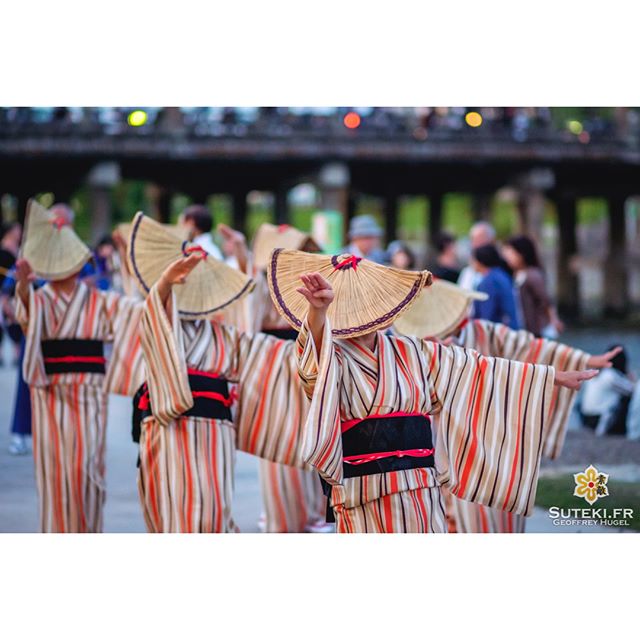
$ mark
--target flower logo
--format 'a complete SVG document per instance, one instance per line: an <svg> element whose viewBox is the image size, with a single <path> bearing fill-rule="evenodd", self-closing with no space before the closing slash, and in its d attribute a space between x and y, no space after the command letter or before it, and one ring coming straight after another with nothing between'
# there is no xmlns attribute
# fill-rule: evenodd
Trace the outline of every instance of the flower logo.
<svg viewBox="0 0 640 640"><path fill-rule="evenodd" d="M607 484L610 475L598 471L594 466L590 465L581 473L574 474L574 478L576 485L573 495L584 499L592 506L598 499L609 495Z"/></svg>

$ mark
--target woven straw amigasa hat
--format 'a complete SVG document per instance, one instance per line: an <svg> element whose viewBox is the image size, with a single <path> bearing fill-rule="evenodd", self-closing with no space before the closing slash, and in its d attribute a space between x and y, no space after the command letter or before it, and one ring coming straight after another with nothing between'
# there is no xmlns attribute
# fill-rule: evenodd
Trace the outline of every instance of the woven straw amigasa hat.
<svg viewBox="0 0 640 640"><path fill-rule="evenodd" d="M396 318L410 307L422 289L431 283L431 274L427 271L418 272L401 270L385 266L347 254L335 256L321 256L298 251L277 249L272 252L267 274L271 297L279 313L298 331L308 310L308 302L296 289L303 285L299 276L311 272L318 272L331 283L335 293L333 301L326 312L332 328L332 335L337 338L352 338L389 326Z"/></svg>
<svg viewBox="0 0 640 640"><path fill-rule="evenodd" d="M182 241L187 239L188 234L187 229L178 225L161 223L162 227L177 237ZM117 224L116 231L121 235L124 240L128 243L131 234L132 222L125 222Z"/></svg>
<svg viewBox="0 0 640 640"><path fill-rule="evenodd" d="M467 290L447 281L440 279L434 279L431 287L421 293L409 311L396 320L394 327L399 333L420 338L431 338L442 339L448 336L467 318L474 300L485 300L489 297L484 293Z"/></svg>
<svg viewBox="0 0 640 640"><path fill-rule="evenodd" d="M56 216L32 198L28 203L25 225L25 237L21 250L21 256L27 260L38 277L47 280L54 281L64 279L81 270L84 265L92 256L91 250L77 235L73 229L62 219Z"/></svg>
<svg viewBox="0 0 640 640"><path fill-rule="evenodd" d="M274 249L278 248L290 250L300 250L313 252L322 250L310 234L305 233L290 225L274 225L267 223L263 223L258 229L255 236L253 244L253 253L254 263L257 268L261 270L267 269L271 253Z"/></svg>
<svg viewBox="0 0 640 640"><path fill-rule="evenodd" d="M253 289L254 283L248 276L222 262L207 255L205 260L201 261L188 276L185 284L174 287L178 310L181 315L190 319L203 318L220 311L243 297ZM160 277L167 266L179 258L188 256L195 251L203 251L198 246L181 239L163 225L139 212L133 220L128 245L128 257L132 272L136 277L142 292L145 296Z"/></svg>

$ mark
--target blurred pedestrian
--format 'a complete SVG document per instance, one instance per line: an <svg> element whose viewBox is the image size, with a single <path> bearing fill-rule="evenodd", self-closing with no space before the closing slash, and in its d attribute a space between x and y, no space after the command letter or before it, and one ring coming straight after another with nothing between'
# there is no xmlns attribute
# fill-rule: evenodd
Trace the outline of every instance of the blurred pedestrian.
<svg viewBox="0 0 640 640"><path fill-rule="evenodd" d="M489 245L495 247L496 241L496 233L494 227L486 221L481 221L474 224L471 228L469 233L470 243L472 251L482 246ZM475 291L483 275L473 269L473 264L470 264L461 271L457 284L463 288ZM498 255L499 265L505 272L510 277L510 272L509 268L505 261Z"/></svg>
<svg viewBox="0 0 640 640"><path fill-rule="evenodd" d="M512 281L502 268L500 256L496 248L492 245L485 245L475 249L472 256L471 266L476 273L480 274L480 281L476 287L477 291L488 294L487 300L475 300L474 305L474 317L506 325L513 329L520 329L520 323L518 317Z"/></svg>
<svg viewBox="0 0 640 640"><path fill-rule="evenodd" d="M375 262L382 263L386 262L386 255L384 251L381 247L381 240L384 234L382 229L371 215L364 214L353 217L350 222L348 236L350 244L342 252L348 253L357 257L366 258Z"/></svg>
<svg viewBox="0 0 640 640"><path fill-rule="evenodd" d="M622 345L616 344L609 348L620 350L611 361L611 367L604 369L593 379L586 382L584 386L580 403L580 413L583 425L588 428L595 430L596 435L624 435L626 431L626 423L630 400L636 385L629 372L627 354Z"/></svg>
<svg viewBox="0 0 640 640"><path fill-rule="evenodd" d="M410 270L414 270L416 267L416 259L414 254L407 244L397 240L390 243L387 249L388 258L391 266L399 269Z"/></svg>
<svg viewBox="0 0 640 640"><path fill-rule="evenodd" d="M222 253L218 246L214 243L211 233L213 226L213 217L209 210L205 205L199 204L195 204L186 208L180 215L180 223L187 231L187 239L191 242L198 245L214 258L220 260L224 260Z"/></svg>
<svg viewBox="0 0 640 640"><path fill-rule="evenodd" d="M457 282L461 275L458 262L456 240L453 235L445 231L436 235L433 243L437 253L435 263L430 270L435 277L455 283Z"/></svg>
<svg viewBox="0 0 640 640"><path fill-rule="evenodd" d="M555 307L548 293L544 275L535 245L529 237L522 235L510 238L504 245L502 252L504 258L514 274L514 282L520 309L523 327L540 338L550 326L554 334L558 335L564 328L557 315ZM545 337L556 337L547 331Z"/></svg>
<svg viewBox="0 0 640 640"><path fill-rule="evenodd" d="M18 255L22 233L22 226L17 222L4 226L0 231L0 367L3 363L2 343L6 334L14 347L13 365L17 365L19 360L20 344L22 334L19 325L16 321L11 300L13 293L13 286L6 291L1 290L15 263Z"/></svg>

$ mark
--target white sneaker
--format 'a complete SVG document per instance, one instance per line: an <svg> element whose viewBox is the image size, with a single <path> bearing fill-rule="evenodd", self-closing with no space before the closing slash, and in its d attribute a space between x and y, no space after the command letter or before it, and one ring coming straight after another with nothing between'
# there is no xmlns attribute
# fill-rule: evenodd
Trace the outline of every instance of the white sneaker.
<svg viewBox="0 0 640 640"><path fill-rule="evenodd" d="M258 528L261 533L265 533L266 529L266 516L265 514L261 514L261 516L260 516L257 524Z"/></svg>
<svg viewBox="0 0 640 640"><path fill-rule="evenodd" d="M30 451L29 447L26 440L26 437L21 435L13 435L11 444L9 445L8 450L9 454L14 455L27 455Z"/></svg>

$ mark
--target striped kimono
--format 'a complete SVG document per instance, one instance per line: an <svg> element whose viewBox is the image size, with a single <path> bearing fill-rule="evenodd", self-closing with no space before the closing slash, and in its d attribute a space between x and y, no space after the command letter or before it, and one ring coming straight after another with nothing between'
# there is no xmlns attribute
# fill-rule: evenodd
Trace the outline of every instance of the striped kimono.
<svg viewBox="0 0 640 640"><path fill-rule="evenodd" d="M317 472L305 464L303 468L282 464L261 458L259 462L259 475L264 507L265 519L264 530L268 533L292 533L303 532L313 525L324 521L326 509L326 501ZM256 288L248 299L252 302L254 311L255 329L261 329L266 332L275 331L292 332L290 326L280 315L272 303L265 274L261 273L256 275ZM300 383L299 377L295 375L291 381L299 390L297 397L300 404L295 410L300 417L301 422L305 421L308 408L308 401ZM290 354L293 365L297 367L295 351L291 350Z"/></svg>
<svg viewBox="0 0 640 640"><path fill-rule="evenodd" d="M144 419L141 426L138 486L146 524L150 532L237 532L231 513L235 448L279 463L302 466L302 418L297 396L300 392L294 342L281 340L262 334L249 335L217 322L205 320L180 320L172 294L166 311L154 287L147 298L142 323L142 342L148 376L147 381L152 414ZM195 403L189 384L189 368L238 385L229 396L235 398L233 419L216 419L184 415Z"/></svg>
<svg viewBox="0 0 640 640"><path fill-rule="evenodd" d="M132 395L143 379L139 327L142 305L117 293L100 291L79 281L68 299L58 294L47 284L36 291L30 290L28 310L17 297L17 316L26 334L26 348L23 369L24 379L30 386L32 409L33 448L39 503L41 532L101 532L103 524L103 506L105 499L105 437L108 393ZM43 357L44 344L63 344L65 340L93 340L111 343L111 354L106 359L104 373L90 372L47 373L45 369L51 359Z"/></svg>
<svg viewBox="0 0 640 640"><path fill-rule="evenodd" d="M305 322L297 339L300 375L312 401L306 428L305 457L331 486L331 502L339 532L445 532L447 528L440 486L444 485L456 496L515 513L528 514L532 511L549 406L553 392L554 372L551 367L485 357L476 352L409 337L391 337L378 332L373 352L357 339L333 340L326 322L319 361ZM357 465L367 458L343 455L344 440L353 425L374 416L428 416L436 421L435 464L402 469L408 456L433 456L433 449L385 451L377 454L377 458L389 458L401 469L351 477L349 464Z"/></svg>
<svg viewBox="0 0 640 640"><path fill-rule="evenodd" d="M474 349L486 356L505 358L528 363L549 365L560 371L586 369L590 354L557 342L539 338L524 330L515 331L504 325L484 320L472 320L463 327L455 343L468 349ZM455 522L456 531L463 533L471 532L484 533L524 533L526 520L524 516L492 509L451 496L450 503L451 514ZM565 438L567 424L576 395L575 391L562 387L555 386L551 397L547 428L543 436L543 455L552 459L559 457Z"/></svg>

